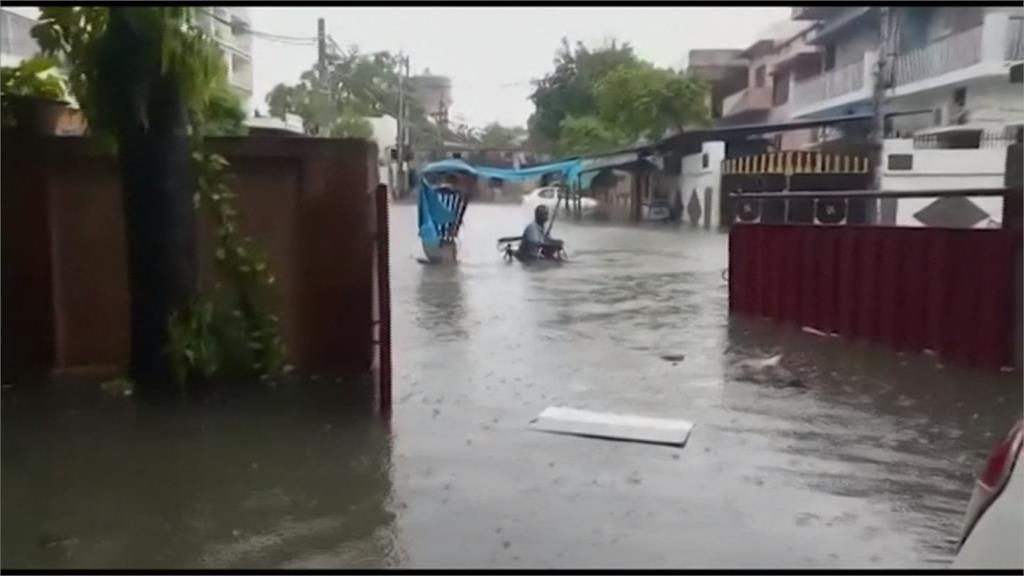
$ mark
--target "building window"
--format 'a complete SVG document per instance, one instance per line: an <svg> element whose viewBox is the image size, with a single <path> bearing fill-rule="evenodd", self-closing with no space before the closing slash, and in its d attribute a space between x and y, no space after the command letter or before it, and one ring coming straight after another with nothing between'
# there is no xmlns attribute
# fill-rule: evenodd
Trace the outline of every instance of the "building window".
<svg viewBox="0 0 1024 576"><path fill-rule="evenodd" d="M966 105L967 90L965 86L954 90L952 98L952 105L950 111L950 122L953 124L963 124L967 122Z"/></svg>
<svg viewBox="0 0 1024 576"><path fill-rule="evenodd" d="M766 70L765 65L760 65L755 71L755 87L764 87L766 78Z"/></svg>
<svg viewBox="0 0 1024 576"><path fill-rule="evenodd" d="M702 164L702 168L708 168L709 166L709 154L707 153L703 153L701 159Z"/></svg>
<svg viewBox="0 0 1024 576"><path fill-rule="evenodd" d="M890 154L887 158L887 166L888 170L896 171L897 170L913 170L913 154Z"/></svg>
<svg viewBox="0 0 1024 576"><path fill-rule="evenodd" d="M836 49L835 45L827 45L824 54L824 70L831 70L835 68L836 58Z"/></svg>
<svg viewBox="0 0 1024 576"><path fill-rule="evenodd" d="M773 81L772 100L773 106L779 106L784 104L788 101L789 91L789 73L781 73L773 75Z"/></svg>
<svg viewBox="0 0 1024 576"><path fill-rule="evenodd" d="M966 102L966 96L967 92L966 87L961 87L954 90L953 96L953 100L954 106L961 108L965 106Z"/></svg>

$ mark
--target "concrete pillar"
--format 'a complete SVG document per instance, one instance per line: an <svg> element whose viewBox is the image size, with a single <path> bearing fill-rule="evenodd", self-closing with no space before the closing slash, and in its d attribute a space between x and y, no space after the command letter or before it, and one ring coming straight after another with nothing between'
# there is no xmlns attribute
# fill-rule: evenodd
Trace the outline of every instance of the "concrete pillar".
<svg viewBox="0 0 1024 576"><path fill-rule="evenodd" d="M721 141L705 142L702 146L702 153L708 154L709 162L704 177L705 182L702 188L711 187L712 191L710 202L705 202L705 214L706 221L709 225L717 228L722 226L721 177L721 164L725 157L725 142ZM708 199L702 197L702 201Z"/></svg>
<svg viewBox="0 0 1024 576"><path fill-rule="evenodd" d="M981 57L983 62L1001 62L1005 60L1006 47L1009 41L1009 34L1010 14L1003 12L990 12L985 14L982 33L982 44Z"/></svg>
<svg viewBox="0 0 1024 576"><path fill-rule="evenodd" d="M878 55L877 51L869 51L864 54L863 62L864 68L864 80L862 90L866 97L870 98L874 90L876 78L878 61Z"/></svg>

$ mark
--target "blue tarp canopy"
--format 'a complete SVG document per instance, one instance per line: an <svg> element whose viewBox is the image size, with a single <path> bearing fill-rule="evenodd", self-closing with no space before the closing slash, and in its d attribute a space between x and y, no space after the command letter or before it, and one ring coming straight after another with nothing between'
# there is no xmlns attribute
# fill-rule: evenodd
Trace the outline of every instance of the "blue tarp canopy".
<svg viewBox="0 0 1024 576"><path fill-rule="evenodd" d="M474 166L460 159L448 159L429 164L423 169L422 174L435 174L453 172L463 172L487 178L493 178L508 181L521 181L535 179L549 173L561 173L564 177L565 182L570 183L575 181L578 174L582 171L583 163L582 159L573 159L560 162L515 169L505 169L482 166Z"/></svg>
<svg viewBox="0 0 1024 576"><path fill-rule="evenodd" d="M437 189L427 182L425 175L458 172L471 174L475 176L506 181L522 181L536 179L547 174L560 173L565 183L578 186L583 165L581 159L575 159L517 169L505 169L472 165L460 159L448 159L428 164L422 171L418 208L418 216L419 234L425 246L434 247L440 245L440 229L456 220L457 215L440 201Z"/></svg>

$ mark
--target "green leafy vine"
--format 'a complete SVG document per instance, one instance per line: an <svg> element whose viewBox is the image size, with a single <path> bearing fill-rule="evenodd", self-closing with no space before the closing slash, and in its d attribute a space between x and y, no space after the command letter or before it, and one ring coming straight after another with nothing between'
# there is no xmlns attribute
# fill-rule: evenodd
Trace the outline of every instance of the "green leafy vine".
<svg viewBox="0 0 1024 576"><path fill-rule="evenodd" d="M277 316L264 311L269 292L276 281L254 241L241 233L234 203L235 196L228 183L229 162L220 155L206 152L194 130L192 150L192 169L197 178L196 207L205 210L212 219L216 230L214 261L218 279L212 291L201 295L187 309L176 314L170 319L171 351L179 372L179 381L184 381L192 374L208 379L218 374L237 376L257 376L266 380L277 378L286 371L285 354Z"/></svg>
<svg viewBox="0 0 1024 576"><path fill-rule="evenodd" d="M216 231L214 257L217 279L213 288L198 295L193 302L168 317L168 348L179 384L185 388L190 382L232 378L276 379L288 369L277 317L265 310L274 278L253 240L242 233L229 184L229 164L224 157L207 151L205 136L244 133L244 114L239 101L227 85L226 69L218 46L194 20L194 7L141 7L119 8L136 33L144 37L143 54L119 51L109 36L112 7L45 6L32 32L45 54L61 58L68 70L70 90L86 114L92 135L103 136L122 130L126 120L144 113L147 95L158 77L173 77L186 105L189 119L190 168L195 181L194 206L211 217Z"/></svg>

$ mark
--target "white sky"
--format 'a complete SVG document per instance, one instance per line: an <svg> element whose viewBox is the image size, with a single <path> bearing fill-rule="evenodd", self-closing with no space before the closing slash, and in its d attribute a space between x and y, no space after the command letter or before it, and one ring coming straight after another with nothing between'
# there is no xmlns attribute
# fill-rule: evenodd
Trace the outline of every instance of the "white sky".
<svg viewBox="0 0 1024 576"><path fill-rule="evenodd" d="M364 52L403 50L409 56L413 75L426 69L452 78L452 118L480 126L496 120L506 125L524 125L534 107L527 97L532 90L529 81L551 71L553 58L563 36L595 46L608 37L631 43L639 56L660 66L683 67L690 49L745 48L769 25L789 18L792 9L780 6L704 7L545 7L535 6L513 7L256 7L249 9L254 30L289 36L315 37L318 17L325 17L327 31L343 48L355 43ZM253 104L265 110L264 95L279 82L293 83L316 59L316 46L296 46L253 38L254 85Z"/></svg>
<svg viewBox="0 0 1024 576"><path fill-rule="evenodd" d="M633 7L621 6L545 7L539 6L383 7L254 7L249 9L254 30L288 36L315 37L318 17L325 17L327 31L342 47L357 44L363 52L403 50L409 56L413 75L426 69L452 78L452 119L481 127L491 122L524 126L532 110L530 79L539 78L553 68L552 62L563 35L573 44L580 39L591 47L611 38L630 43L639 56L663 67L684 68L689 50L716 48L746 48L767 28L790 17L791 8L779 6L683 7ZM296 46L253 37L254 91L251 104L265 111L264 95L278 82L294 83L316 60L316 46ZM39 13L36 8L13 8L17 12L33 18Z"/></svg>

